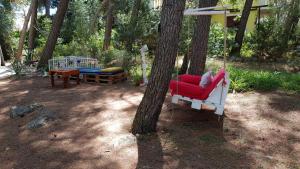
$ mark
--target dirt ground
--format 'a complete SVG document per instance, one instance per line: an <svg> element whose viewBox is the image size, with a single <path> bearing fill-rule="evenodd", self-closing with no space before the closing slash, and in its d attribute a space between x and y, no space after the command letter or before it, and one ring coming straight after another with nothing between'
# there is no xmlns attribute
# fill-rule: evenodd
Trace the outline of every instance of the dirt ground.
<svg viewBox="0 0 300 169"><path fill-rule="evenodd" d="M133 86L128 83L123 83L110 86L86 84L74 85L67 89L63 89L60 83L57 87L51 88L49 79L36 77L17 80L5 79L0 81L0 169L129 169L136 168L147 169L176 168L180 169L211 168L300 168L300 96L290 96L278 92L272 93L258 93L254 92L241 94L229 94L225 109L226 117L218 123L218 117L208 110L196 111L183 104L179 105L171 105L169 93L165 103L159 120L158 133L135 137L130 134L129 130L138 105L143 95L143 88ZM57 120L42 128L33 130L26 129L26 123L32 119L35 113L18 119L10 119L8 112L11 106L29 104L34 102L42 103L49 109L55 112Z"/></svg>

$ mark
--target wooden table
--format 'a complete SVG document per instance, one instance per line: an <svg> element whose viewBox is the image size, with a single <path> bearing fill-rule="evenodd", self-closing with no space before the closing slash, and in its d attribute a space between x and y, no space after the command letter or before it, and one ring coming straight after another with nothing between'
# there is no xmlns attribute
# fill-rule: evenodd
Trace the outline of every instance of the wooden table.
<svg viewBox="0 0 300 169"><path fill-rule="evenodd" d="M64 88L67 88L69 83L69 80L70 76L74 76L78 79L75 80L77 80L77 84L80 84L80 80L79 76L80 74L79 70L50 70L49 73L51 80L51 84L53 88L55 86L54 77L56 75L61 75L63 79L63 82Z"/></svg>

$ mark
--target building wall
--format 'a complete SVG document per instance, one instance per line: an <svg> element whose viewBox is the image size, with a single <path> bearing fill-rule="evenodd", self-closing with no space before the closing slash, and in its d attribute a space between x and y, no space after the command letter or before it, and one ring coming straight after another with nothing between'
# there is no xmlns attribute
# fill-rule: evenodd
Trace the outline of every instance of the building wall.
<svg viewBox="0 0 300 169"><path fill-rule="evenodd" d="M252 10L250 13L247 24L246 28L246 32L251 32L255 30L256 19L258 14L258 10ZM222 15L213 15L212 18L212 23L219 23L223 25L224 27L224 16ZM160 8L163 0L151 0L150 3L150 7L155 8ZM266 5L267 5L269 0L254 0L253 5L253 6ZM233 13L231 14L237 15L241 15L242 10L241 12L237 13Z"/></svg>
<svg viewBox="0 0 300 169"><path fill-rule="evenodd" d="M251 32L255 30L255 25L258 11L256 10L252 11L251 11L249 16L246 28L246 32ZM224 15L213 15L212 18L212 23L219 23L224 26ZM233 14L240 15L240 13L239 13L235 13Z"/></svg>
<svg viewBox="0 0 300 169"><path fill-rule="evenodd" d="M258 14L258 9L256 10L252 10L250 13L247 24L246 28L246 32L253 32L255 29L256 25L256 21ZM219 23L223 25L224 27L224 16L222 15L213 15L212 18L212 23ZM253 5L253 6L266 5L268 4L268 0L254 0ZM241 11L237 13L231 13L232 16L232 14L235 15L241 15L242 11Z"/></svg>

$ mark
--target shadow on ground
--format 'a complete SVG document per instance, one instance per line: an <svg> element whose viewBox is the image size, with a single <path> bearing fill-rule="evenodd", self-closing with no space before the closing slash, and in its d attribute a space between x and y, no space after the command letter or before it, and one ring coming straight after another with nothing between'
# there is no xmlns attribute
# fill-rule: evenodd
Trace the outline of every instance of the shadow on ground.
<svg viewBox="0 0 300 169"><path fill-rule="evenodd" d="M174 105L170 103L170 97L166 99L160 118L157 133L135 137L129 133L130 127L137 107L142 97L143 88L137 88L127 83L123 83L110 86L83 84L77 86L73 84L69 89L63 89L58 81L56 88L51 88L49 80L41 78L27 78L19 80L0 80L0 87L1 96L0 105L0 169L27 168L33 169L38 168L50 169L55 168L110 168L114 169L125 168L151 168L155 169L166 168L270 168L278 167L283 168L299 166L299 130L299 107L295 100L299 96L292 96L282 97L278 94L263 94L257 93L230 95L226 107L226 118L220 119L208 109L200 111L192 110L187 104ZM43 104L48 108L56 113L57 120L42 128L35 130L26 130L25 125L36 114L33 113L23 118L11 120L8 115L10 106L29 104L33 102L38 102ZM281 97L287 103L283 103Z"/></svg>

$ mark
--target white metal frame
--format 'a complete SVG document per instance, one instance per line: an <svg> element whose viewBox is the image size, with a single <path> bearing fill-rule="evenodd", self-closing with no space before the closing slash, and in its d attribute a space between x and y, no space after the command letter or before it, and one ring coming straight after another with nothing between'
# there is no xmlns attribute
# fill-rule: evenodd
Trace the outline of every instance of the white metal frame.
<svg viewBox="0 0 300 169"><path fill-rule="evenodd" d="M95 68L100 68L100 65L98 64L98 60L93 58L76 56L68 56L66 57L58 58L54 58L49 60L48 63L49 70L58 70L56 69L62 70L66 70L82 68L92 69Z"/></svg>
<svg viewBox="0 0 300 169"><path fill-rule="evenodd" d="M191 107L194 109L198 109L199 110L201 109L203 104L205 104L209 106L213 106L215 109L215 114L222 116L224 112L224 107L226 98L228 93L230 82L229 75L230 74L226 73L224 79L222 79L210 94L206 100L191 99L191 98L179 95L176 95L176 94L172 96L172 103L178 104L178 103L180 100L187 101L192 103Z"/></svg>

